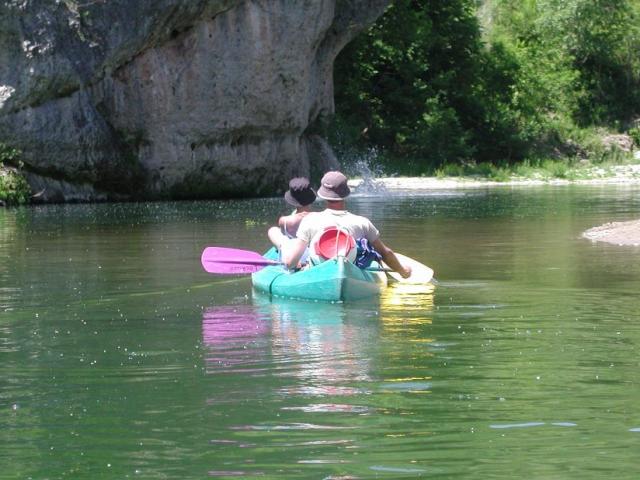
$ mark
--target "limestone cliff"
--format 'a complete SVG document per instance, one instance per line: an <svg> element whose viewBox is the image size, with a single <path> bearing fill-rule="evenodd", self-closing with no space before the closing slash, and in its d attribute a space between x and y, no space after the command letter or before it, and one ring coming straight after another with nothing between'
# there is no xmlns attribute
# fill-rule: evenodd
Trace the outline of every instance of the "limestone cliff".
<svg viewBox="0 0 640 480"><path fill-rule="evenodd" d="M323 139L313 134L322 118L333 111L332 67L335 57L347 42L382 13L387 0L11 0L0 3L0 141L22 150L29 181L45 200L93 200L109 198L204 198L237 195L259 195L282 189L290 176L328 168L337 162Z"/></svg>

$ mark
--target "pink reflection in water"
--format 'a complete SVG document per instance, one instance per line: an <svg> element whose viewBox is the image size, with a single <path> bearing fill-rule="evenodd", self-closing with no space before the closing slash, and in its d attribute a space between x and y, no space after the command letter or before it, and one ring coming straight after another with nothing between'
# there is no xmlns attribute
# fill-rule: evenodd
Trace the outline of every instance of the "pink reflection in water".
<svg viewBox="0 0 640 480"><path fill-rule="evenodd" d="M211 346L218 344L225 344L230 341L263 336L268 330L268 326L264 320L260 317L253 306L247 305L228 305L224 306L210 307L204 311L202 327L203 329L203 339L205 344Z"/></svg>
<svg viewBox="0 0 640 480"><path fill-rule="evenodd" d="M266 351L269 346L266 338L269 331L269 325L258 313L252 305L226 305L207 308L203 313L202 326L203 343L209 349L205 358L208 373L223 371L227 372L238 371L246 372L263 370L261 364L265 357Z"/></svg>

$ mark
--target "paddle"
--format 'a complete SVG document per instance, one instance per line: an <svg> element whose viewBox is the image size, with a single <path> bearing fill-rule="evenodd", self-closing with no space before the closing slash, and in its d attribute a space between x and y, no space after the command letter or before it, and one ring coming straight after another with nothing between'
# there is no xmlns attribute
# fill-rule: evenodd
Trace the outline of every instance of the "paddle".
<svg viewBox="0 0 640 480"><path fill-rule="evenodd" d="M276 265L284 265L283 263L267 259L258 253L253 251L232 248L220 247L206 247L203 251L201 257L201 263L205 271L210 273L236 275L241 274L247 274L256 272L267 266ZM368 271L375 271L394 272L388 268L367 268Z"/></svg>
<svg viewBox="0 0 640 480"><path fill-rule="evenodd" d="M434 280L433 278L434 272L431 268L411 258L396 252L395 253L396 256L401 263L406 266L410 266L412 270L411 276L405 279L398 273L394 271L388 272L388 275L396 281L404 283L421 284L425 284Z"/></svg>

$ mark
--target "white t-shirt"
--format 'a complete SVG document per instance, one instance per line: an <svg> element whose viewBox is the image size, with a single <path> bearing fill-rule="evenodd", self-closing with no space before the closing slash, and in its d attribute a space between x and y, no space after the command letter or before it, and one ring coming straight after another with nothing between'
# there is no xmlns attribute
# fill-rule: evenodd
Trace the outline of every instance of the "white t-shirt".
<svg viewBox="0 0 640 480"><path fill-rule="evenodd" d="M301 222L296 233L296 237L303 240L309 245L317 234L323 232L327 227L336 226L345 230L356 239L365 238L370 242L377 240L379 236L379 231L371 222L368 218L353 214L345 210L326 209L321 212L312 212L305 216Z"/></svg>

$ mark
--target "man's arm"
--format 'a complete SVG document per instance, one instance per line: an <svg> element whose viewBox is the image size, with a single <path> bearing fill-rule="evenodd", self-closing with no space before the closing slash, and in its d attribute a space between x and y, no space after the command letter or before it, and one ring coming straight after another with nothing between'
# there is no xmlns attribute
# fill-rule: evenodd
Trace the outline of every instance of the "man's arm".
<svg viewBox="0 0 640 480"><path fill-rule="evenodd" d="M282 250L282 260L288 268L292 268L296 267L308 244L303 240L299 238L296 238L289 242L284 242Z"/></svg>
<svg viewBox="0 0 640 480"><path fill-rule="evenodd" d="M411 274L411 267L402 265L393 251L388 247L378 238L372 244L375 249L381 255L384 262L392 269L400 274L404 278L408 278Z"/></svg>

